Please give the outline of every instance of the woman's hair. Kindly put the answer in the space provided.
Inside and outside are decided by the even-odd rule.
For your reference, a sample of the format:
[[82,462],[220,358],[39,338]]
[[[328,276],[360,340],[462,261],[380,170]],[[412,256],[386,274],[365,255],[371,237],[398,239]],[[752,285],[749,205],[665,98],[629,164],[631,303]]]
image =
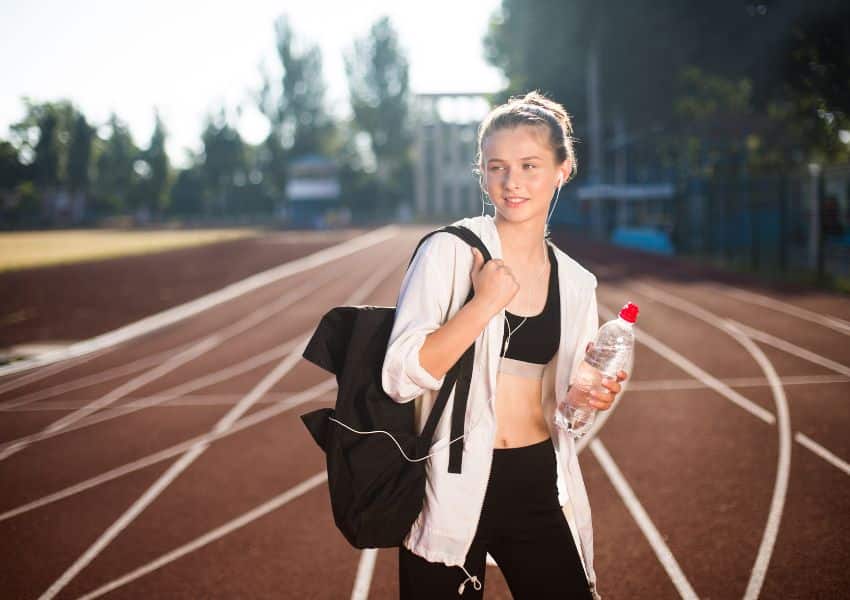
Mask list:
[[531,91],[524,95],[511,97],[507,102],[492,109],[479,126],[477,142],[477,154],[473,171],[480,178],[482,174],[482,151],[483,143],[487,136],[498,130],[526,125],[546,127],[549,144],[559,164],[568,158],[572,169],[567,180],[573,179],[578,169],[573,146],[574,140],[572,136],[573,131],[570,116],[562,105],[547,98],[537,91]]

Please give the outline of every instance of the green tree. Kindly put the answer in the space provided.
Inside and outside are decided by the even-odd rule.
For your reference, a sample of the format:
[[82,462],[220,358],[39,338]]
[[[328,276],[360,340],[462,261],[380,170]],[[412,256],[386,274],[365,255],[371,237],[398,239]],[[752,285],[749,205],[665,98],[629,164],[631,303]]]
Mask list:
[[86,192],[90,183],[90,163],[92,152],[92,146],[94,134],[94,130],[88,123],[84,115],[78,114],[75,119],[69,147],[68,166],[68,183],[73,193],[77,191]]
[[204,199],[204,184],[200,168],[196,166],[191,166],[178,172],[175,183],[171,188],[168,209],[170,213],[185,217],[202,214],[205,210]]
[[334,124],[325,107],[325,96],[326,88],[322,74],[322,57],[318,46],[305,43],[296,36],[287,16],[283,15],[275,22],[275,39],[277,54],[282,70],[280,81],[275,86],[267,72],[262,72],[263,84],[257,96],[257,105],[270,123],[269,135],[258,150],[255,163],[262,175],[261,187],[272,203],[283,197],[288,175],[288,163],[290,158],[313,153],[327,153],[332,146],[335,135]]
[[133,170],[140,153],[126,124],[113,113],[108,122],[109,137],[100,143],[101,148],[97,160],[97,174],[94,186],[98,211],[103,213],[118,212],[135,208],[139,175]]
[[24,98],[25,116],[21,121],[12,125],[11,129],[19,150],[32,165],[35,182],[42,187],[54,189],[67,182],[67,171],[70,142],[74,125],[80,113],[68,100],[38,103],[28,98]]
[[[503,0],[500,10],[493,15],[484,43],[487,59],[504,72],[509,86],[496,99],[538,87],[563,103],[575,118],[577,136],[587,141],[588,67],[592,54],[597,58],[605,139],[612,140],[615,121],[625,122],[630,139],[641,139],[642,144],[658,142],[660,131],[666,136],[679,135],[678,127],[690,128],[677,111],[681,94],[690,95],[696,87],[713,85],[720,80],[731,82],[747,81],[751,88],[748,111],[766,114],[770,105],[779,97],[783,77],[779,64],[780,49],[793,25],[807,14],[817,14],[823,7],[798,0],[774,2],[768,0],[739,3],[683,3],[672,0],[637,0],[626,3],[603,0],[575,0],[565,4],[554,0]],[[694,83],[694,73],[710,78],[701,84]],[[734,132],[741,140],[752,132],[747,130]],[[755,130],[764,130],[766,125],[755,123]],[[717,115],[728,126],[728,115]]]
[[[43,216],[51,222],[77,219],[80,215],[75,209],[70,190],[69,168],[78,169],[78,164],[72,154],[78,150],[77,141],[82,134],[78,129],[81,113],[67,100],[38,103],[25,97],[25,117],[11,127],[14,142],[25,163],[30,165],[34,186],[29,194],[41,202]],[[74,171],[74,178],[78,175],[78,171]]]
[[365,37],[356,41],[344,58],[354,119],[353,128],[364,132],[369,136],[369,147],[376,160],[378,184],[382,193],[383,212],[396,206],[398,202],[411,196],[412,174],[410,151],[412,138],[409,117],[410,108],[408,61],[399,43],[398,36],[389,19],[385,16],[374,23]]
[[222,215],[235,212],[239,208],[232,206],[234,190],[238,183],[247,177],[244,143],[238,131],[227,123],[226,112],[222,108],[217,117],[208,117],[202,137],[203,149],[203,157],[200,167],[200,174],[204,185],[205,215],[215,214]]
[[13,189],[22,182],[26,180],[30,170],[20,161],[18,151],[11,143],[5,140],[0,140],[0,190],[8,191]]
[[786,103],[778,102],[772,107],[789,126],[789,131],[800,141],[809,140],[811,148],[807,160],[845,161],[850,159],[850,148],[841,139],[841,131],[850,130],[850,24],[850,8],[844,3],[829,3],[822,10],[800,19],[793,28],[782,50],[781,58]]
[[283,72],[281,83],[281,94],[275,110],[271,111],[273,128],[277,131],[292,156],[322,152],[332,132],[332,121],[327,114],[324,105],[326,89],[322,74],[322,62],[321,51],[317,45],[301,43],[294,34],[288,17],[281,15],[275,26],[277,52]]
[[170,180],[170,165],[165,146],[167,138],[167,132],[164,124],[158,112],[155,112],[155,126],[148,147],[142,152],[134,164],[135,169],[139,178],[138,192],[139,197],[137,205],[152,214],[161,214],[168,202],[168,188]]
[[28,222],[33,224],[38,217],[39,211],[38,201],[34,194],[32,182],[31,166],[24,165],[20,160],[17,148],[11,143],[5,140],[0,140],[0,227],[6,227]]
[[94,130],[89,124],[83,114],[77,114],[71,134],[67,162],[67,177],[71,201],[73,220],[78,221],[82,220],[86,212],[88,195],[90,188],[91,170]]

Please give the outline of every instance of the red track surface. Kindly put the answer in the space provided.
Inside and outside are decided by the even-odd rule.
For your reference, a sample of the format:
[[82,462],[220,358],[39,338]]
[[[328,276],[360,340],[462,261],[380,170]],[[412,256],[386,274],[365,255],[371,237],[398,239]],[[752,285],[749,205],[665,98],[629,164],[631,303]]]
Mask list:
[[[425,228],[406,228],[385,242],[289,277],[93,357],[34,380],[27,372],[0,378],[0,445],[21,439],[32,442],[0,461],[1,597],[38,598],[56,583],[57,598],[79,598],[145,566],[145,571],[107,594],[116,598],[351,598],[360,563],[370,555],[350,548],[333,525],[326,485],[320,479],[304,491],[297,486],[324,472],[324,460],[297,415],[334,402],[333,384],[313,399],[263,419],[264,412],[327,380],[329,375],[301,359],[298,346],[287,370],[286,347],[265,362],[248,363],[265,352],[310,333],[323,312],[342,303],[393,305],[408,258]],[[843,598],[850,583],[850,475],[845,464],[850,458],[850,327],[843,332],[782,311],[789,305],[850,321],[850,303],[845,297],[748,289],[787,303],[770,309],[732,295],[733,286],[675,263],[621,250],[572,242],[555,234],[555,241],[598,274],[601,313],[633,300],[641,306],[639,326],[642,335],[630,384],[580,458],[593,509],[599,586],[604,598],[676,598],[691,588],[699,598],[742,598],[757,580],[761,598]],[[224,335],[236,324],[304,286],[318,286],[273,315],[177,364],[176,353],[214,333]],[[378,550],[373,572],[363,579],[370,599],[397,597],[395,550]],[[239,430],[133,470],[128,464],[214,430]],[[26,505],[117,468],[121,475],[37,507]],[[511,598],[497,566],[487,570],[485,598]],[[727,318],[750,328],[755,347],[720,325]],[[26,438],[71,415],[67,430],[41,440]],[[809,439],[845,462],[835,465],[810,449]],[[131,519],[125,515],[155,485],[159,486]],[[752,574],[761,551],[766,567],[763,579]],[[100,398],[102,407],[90,414],[74,412]],[[770,520],[776,525],[775,545],[763,539]],[[659,558],[660,540],[673,558]],[[151,356],[130,372],[120,368]],[[84,379],[111,373],[115,376],[98,382]],[[123,526],[103,537],[124,514]],[[737,393],[750,410],[729,400]],[[778,374],[772,388],[767,372]]]

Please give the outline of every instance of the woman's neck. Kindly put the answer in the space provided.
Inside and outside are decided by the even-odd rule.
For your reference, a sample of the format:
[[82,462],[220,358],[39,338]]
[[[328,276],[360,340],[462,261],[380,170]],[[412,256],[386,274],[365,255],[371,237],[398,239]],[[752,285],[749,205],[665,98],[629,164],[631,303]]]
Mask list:
[[539,265],[547,261],[546,250],[544,239],[544,226],[534,222],[516,223],[510,223],[496,218],[495,223],[500,239],[503,257],[509,262],[516,261],[526,265]]

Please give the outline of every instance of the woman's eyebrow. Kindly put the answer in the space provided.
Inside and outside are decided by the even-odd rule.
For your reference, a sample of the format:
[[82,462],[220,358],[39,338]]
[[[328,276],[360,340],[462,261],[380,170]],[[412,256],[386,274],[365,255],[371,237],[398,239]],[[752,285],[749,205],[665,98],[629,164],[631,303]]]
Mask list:
[[[528,160],[542,160],[541,157],[535,156],[526,156],[528,157],[523,157],[519,159],[523,161]],[[488,163],[496,161],[501,162],[503,162],[507,159],[496,158],[492,158],[487,160]]]

